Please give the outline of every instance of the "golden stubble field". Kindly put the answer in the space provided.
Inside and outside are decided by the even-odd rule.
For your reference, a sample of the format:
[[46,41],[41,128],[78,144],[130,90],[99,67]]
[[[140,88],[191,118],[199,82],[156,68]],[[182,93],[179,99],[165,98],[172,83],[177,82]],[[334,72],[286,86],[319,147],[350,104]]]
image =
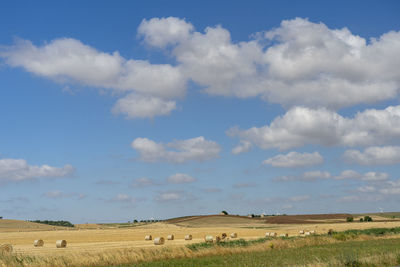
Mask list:
[[[14,229],[11,222],[7,227],[1,227],[5,220],[0,225],[0,244],[8,243],[13,245],[14,253],[29,255],[39,255],[43,256],[50,255],[60,255],[109,251],[117,249],[132,248],[136,248],[141,249],[159,247],[153,244],[153,241],[145,241],[144,236],[150,234],[154,237],[163,237],[166,239],[167,235],[171,234],[175,234],[175,240],[167,240],[163,246],[181,246],[193,243],[204,242],[204,235],[221,235],[221,233],[225,233],[229,234],[235,232],[238,234],[238,238],[253,239],[264,237],[266,232],[275,232],[279,234],[287,233],[291,236],[299,235],[299,230],[314,230],[318,233],[325,233],[330,229],[337,231],[342,231],[350,229],[383,228],[400,227],[400,220],[392,221],[377,221],[365,223],[355,222],[350,223],[344,222],[328,223],[330,222],[307,224],[267,224],[261,220],[230,219],[226,218],[225,225],[223,217],[217,217],[217,219],[193,220],[185,225],[178,225],[160,222],[141,226],[118,228],[107,228],[85,229],[84,225],[78,226],[79,229],[74,229],[66,230],[67,228],[31,225],[31,223],[25,224],[16,224]],[[66,239],[68,243],[67,248],[55,248],[55,242],[60,239]],[[43,239],[45,243],[43,247],[34,247],[33,243],[35,239]],[[194,238],[190,241],[184,240],[184,235],[191,234]]]

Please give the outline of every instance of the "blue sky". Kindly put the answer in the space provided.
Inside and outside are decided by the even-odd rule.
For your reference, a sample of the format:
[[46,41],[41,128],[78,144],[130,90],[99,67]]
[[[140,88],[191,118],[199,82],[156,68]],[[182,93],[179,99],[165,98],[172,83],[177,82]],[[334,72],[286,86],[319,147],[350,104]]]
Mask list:
[[400,195],[399,165],[400,161],[400,107],[398,103],[400,84],[400,4],[396,1],[306,1],[202,1],[197,3],[186,1],[147,1],[141,4],[130,1],[62,1],[54,2],[8,1],[0,5],[0,169],[0,217],[21,219],[65,219],[76,223],[121,221],[216,213],[225,210],[234,214],[263,213],[288,213],[372,212],[396,210]]

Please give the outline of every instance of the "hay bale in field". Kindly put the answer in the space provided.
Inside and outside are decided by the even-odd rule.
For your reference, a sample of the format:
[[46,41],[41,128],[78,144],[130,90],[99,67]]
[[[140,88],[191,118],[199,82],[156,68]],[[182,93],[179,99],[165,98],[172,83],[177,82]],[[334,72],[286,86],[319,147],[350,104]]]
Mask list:
[[210,243],[215,242],[217,243],[221,241],[221,237],[219,236],[215,236],[215,239],[214,236],[210,235],[208,235],[204,237],[206,243],[207,242],[212,242]]
[[185,237],[185,240],[192,240],[192,235],[188,234],[190,235],[186,235]]
[[150,235],[146,235],[145,238],[146,241],[148,241],[152,240],[152,236]]
[[206,235],[204,239],[206,243],[207,242],[214,242],[214,237],[210,235]]
[[237,238],[237,233],[231,233],[230,236],[232,238]]
[[167,236],[167,240],[174,240],[174,235],[172,234]]
[[305,233],[304,230],[300,230],[299,233],[301,235]]
[[227,236],[227,234],[226,233],[222,233],[221,235],[221,239],[225,239]]
[[11,253],[13,250],[13,248],[11,244],[3,244],[1,245],[0,246],[0,253]]
[[166,242],[165,241],[163,237],[156,237],[154,240],[154,244],[157,245],[162,245]]
[[36,247],[42,247],[44,245],[44,241],[41,239],[37,239],[39,240],[34,240],[33,246],[34,245]]
[[65,240],[57,240],[56,243],[56,247],[59,248],[65,248],[67,245],[67,241]]

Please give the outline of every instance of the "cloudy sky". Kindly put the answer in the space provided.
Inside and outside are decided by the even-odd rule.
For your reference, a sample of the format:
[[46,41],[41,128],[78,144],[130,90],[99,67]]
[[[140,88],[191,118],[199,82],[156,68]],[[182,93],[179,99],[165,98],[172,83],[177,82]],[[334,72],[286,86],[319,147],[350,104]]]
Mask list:
[[60,1],[54,2],[10,1],[1,3],[0,15],[0,217],[21,219],[65,219],[75,223],[125,221],[136,219],[167,218],[184,215],[217,213],[224,209],[233,214],[264,213],[312,213],[397,211],[400,198],[400,22],[398,1],[336,1],[332,2],[308,1],[304,4],[292,1],[149,1],[141,4],[129,1]]

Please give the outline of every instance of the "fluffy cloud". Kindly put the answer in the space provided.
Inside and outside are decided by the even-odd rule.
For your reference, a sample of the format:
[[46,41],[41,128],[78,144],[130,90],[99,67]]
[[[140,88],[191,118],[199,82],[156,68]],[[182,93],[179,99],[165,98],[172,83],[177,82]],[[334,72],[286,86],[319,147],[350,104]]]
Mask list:
[[386,195],[400,195],[400,179],[393,181],[387,181],[382,187],[379,191],[381,194]]
[[162,116],[169,115],[172,111],[176,109],[176,102],[169,100],[164,100],[160,98],[148,96],[144,96],[135,94],[130,94],[123,98],[120,98],[115,105],[112,110],[115,114],[126,114],[127,119],[140,118],[152,118],[156,116]]
[[195,182],[196,180],[197,179],[187,174],[181,173],[176,173],[167,178],[167,182],[173,184],[191,183]]
[[339,175],[334,177],[334,179],[338,180],[351,179],[356,179],[370,182],[374,182],[383,181],[387,180],[389,176],[387,173],[373,172],[369,172],[362,174],[359,173],[353,170],[345,170]]
[[362,186],[356,189],[360,192],[367,193],[375,192],[376,190],[377,189],[373,186]]
[[368,182],[380,182],[388,180],[389,176],[387,173],[373,172],[369,172],[361,174],[353,170],[346,170],[342,172],[338,175],[334,176],[330,173],[326,171],[322,171],[316,170],[318,171],[308,171],[296,176],[284,176],[276,177],[273,181],[312,181],[328,179],[342,180],[349,179],[360,180]]
[[[226,132],[232,137],[240,137],[241,143],[248,142],[263,149],[277,148],[283,150],[303,146],[307,144],[330,146],[367,146],[375,144],[380,145],[395,142],[400,138],[400,106],[391,106],[382,110],[372,109],[368,109],[358,113],[353,117],[344,117],[337,113],[324,108],[314,109],[303,107],[296,107],[289,110],[285,114],[274,119],[270,124],[259,128],[255,127],[245,130],[241,130],[237,128],[232,128]],[[239,144],[239,148],[243,145]]]
[[64,193],[58,190],[52,190],[54,191],[49,191],[44,194],[45,197],[50,198],[56,199],[59,198],[73,198],[82,199],[86,197],[86,196],[87,195],[74,192],[70,193]]
[[184,197],[182,192],[178,191],[166,191],[158,194],[155,198],[156,201],[161,202],[177,201],[182,199]]
[[323,162],[323,158],[318,152],[310,153],[301,153],[292,151],[285,155],[281,154],[263,161],[263,164],[272,165],[270,166],[287,168],[298,167],[312,166],[320,164]]
[[220,146],[216,142],[207,140],[201,136],[195,138],[183,140],[178,140],[165,144],[156,142],[146,138],[136,138],[131,144],[132,148],[138,151],[141,160],[149,162],[164,161],[175,163],[183,163],[189,161],[205,161],[218,157],[221,150]]
[[118,52],[110,53],[101,52],[75,39],[67,38],[54,40],[42,46],[36,46],[29,41],[19,41],[13,46],[3,49],[0,53],[0,57],[4,58],[7,64],[13,67],[21,67],[30,72],[62,83],[78,83],[83,85],[109,89],[116,94],[132,93],[121,98],[114,108],[114,112],[127,114],[127,118],[134,118],[153,117],[159,115],[168,115],[175,107],[175,102],[167,99],[184,96],[186,79],[179,69],[167,64],[151,64],[147,61],[122,58]]
[[304,172],[303,174],[296,176],[283,176],[277,177],[273,180],[276,181],[315,181],[319,179],[327,179],[332,178],[331,174],[329,172],[323,171],[307,171],[309,172]]
[[343,157],[347,162],[352,163],[356,163],[362,165],[391,165],[400,163],[400,146],[388,146],[378,147],[374,147],[368,147],[362,152],[358,150],[349,150],[345,151]]
[[144,41],[148,44],[154,47],[162,48],[169,45],[173,45],[186,40],[194,28],[192,24],[188,23],[183,19],[181,19],[174,17],[169,17],[167,18],[153,18],[149,20],[144,19],[138,28],[138,33],[140,36],[144,36]]
[[176,59],[186,77],[205,87],[208,94],[243,97],[260,96],[269,101],[282,104],[287,107],[299,105],[305,106],[337,108],[362,103],[369,103],[396,97],[400,82],[400,64],[396,59],[400,51],[400,32],[388,32],[379,37],[368,40],[353,34],[347,28],[331,29],[322,23],[315,23],[300,18],[282,21],[280,27],[254,35],[254,39],[244,42],[233,42],[228,30],[220,26],[208,27],[202,32],[195,31],[193,25],[185,21],[170,17],[158,19],[143,20],[139,28],[139,34],[148,45],[168,50]]
[[20,159],[0,159],[0,182],[12,182],[30,180],[41,178],[55,178],[64,177],[70,175],[74,172],[74,168],[70,165],[66,165],[60,168],[47,165],[36,166],[34,165],[29,165],[26,160]]
[[117,194],[117,195],[109,200],[109,202],[121,202],[134,204],[135,203],[140,200],[126,194]]
[[147,177],[140,177],[142,178],[135,179],[132,184],[131,186],[135,188],[144,187],[153,186],[158,184],[157,182],[152,179],[151,179]]
[[[369,103],[396,98],[400,84],[400,64],[397,57],[400,52],[400,32],[391,31],[379,37],[368,40],[353,34],[347,28],[331,29],[322,23],[314,23],[302,18],[282,21],[279,27],[255,34],[253,39],[240,42],[232,41],[229,31],[220,26],[206,27],[204,31],[196,31],[193,25],[183,19],[169,17],[161,18],[144,19],[138,27],[138,34],[147,45],[166,51],[176,63],[175,67],[169,64],[152,64],[146,60],[126,59],[117,52],[110,53],[100,51],[75,39],[69,38],[55,39],[41,46],[34,45],[30,41],[20,40],[15,45],[1,48],[0,55],[9,66],[20,67],[33,74],[64,83],[78,83],[83,85],[109,89],[115,94],[125,94],[114,108],[114,112],[126,114],[128,118],[138,118],[168,115],[175,107],[174,99],[184,96],[187,81],[192,81],[203,87],[206,92],[212,95],[234,96],[242,98],[259,96],[267,101],[281,104],[285,107],[299,106],[337,108],[363,103]],[[241,149],[248,149],[248,144],[244,144]],[[145,109],[144,105],[156,105]]]

